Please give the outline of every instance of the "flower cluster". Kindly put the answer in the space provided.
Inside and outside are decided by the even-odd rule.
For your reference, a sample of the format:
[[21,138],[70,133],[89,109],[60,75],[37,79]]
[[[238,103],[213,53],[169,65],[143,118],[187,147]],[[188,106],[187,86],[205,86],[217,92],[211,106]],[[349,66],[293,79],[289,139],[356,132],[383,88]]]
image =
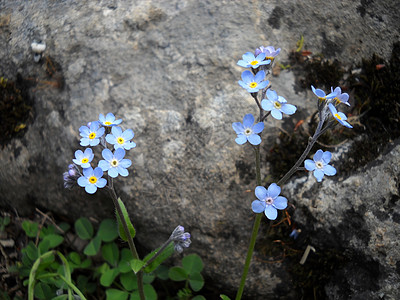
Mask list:
[[183,248],[187,248],[190,246],[191,242],[190,237],[191,237],[190,233],[183,231],[185,230],[183,226],[180,225],[175,228],[170,237],[170,240],[174,242],[174,249],[179,253],[183,252]]
[[[99,119],[79,128],[81,138],[80,145],[86,147],[93,147],[99,145],[103,147],[102,154],[103,159],[98,162],[98,165],[93,168],[91,164],[94,158],[94,154],[92,148],[87,148],[83,151],[78,149],[75,153],[75,158],[72,160],[74,164],[70,164],[68,172],[64,172],[64,186],[69,189],[76,184],[84,188],[87,193],[92,194],[96,192],[98,188],[102,188],[106,186],[107,180],[103,177],[105,171],[110,178],[115,178],[119,175],[124,176],[128,176],[128,172],[127,168],[132,164],[131,160],[125,158],[126,151],[136,147],[135,143],[130,140],[135,136],[131,128],[124,131],[116,125],[121,124],[122,119],[117,120],[111,112],[106,115],[100,114]],[[114,152],[107,147],[107,143],[114,147]],[[82,174],[79,170],[78,165],[82,168]]]

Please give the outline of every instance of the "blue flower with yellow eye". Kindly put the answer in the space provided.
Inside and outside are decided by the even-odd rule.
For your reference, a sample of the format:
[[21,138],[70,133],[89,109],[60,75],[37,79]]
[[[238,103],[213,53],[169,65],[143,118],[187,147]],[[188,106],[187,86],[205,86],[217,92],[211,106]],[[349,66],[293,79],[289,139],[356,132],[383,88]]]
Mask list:
[[274,91],[270,89],[268,89],[266,93],[267,98],[262,100],[261,102],[261,106],[264,110],[269,111],[271,111],[271,115],[276,119],[281,120],[282,118],[282,113],[284,113],[288,115],[291,115],[295,113],[297,108],[293,105],[287,103],[286,99],[282,97],[277,95],[276,91]]
[[135,147],[136,147],[136,143],[129,141],[134,137],[134,133],[132,129],[128,129],[123,132],[121,128],[116,126],[115,126],[111,128],[111,134],[107,134],[106,139],[107,142],[114,145],[114,149],[122,148],[126,150],[129,150]]
[[349,106],[350,106],[350,103],[348,102],[349,98],[349,95],[346,93],[342,93],[340,87],[336,87],[333,91],[333,87],[331,87],[331,94],[335,93],[335,97],[332,99],[336,100],[337,103],[343,103]]
[[313,174],[315,178],[316,178],[318,182],[321,182],[324,176],[324,175],[331,176],[335,175],[336,174],[336,170],[333,166],[329,165],[332,156],[331,152],[327,151],[323,152],[320,148],[315,154],[314,153],[313,160],[307,159],[304,162],[305,168],[309,171],[313,171]]
[[99,161],[99,167],[104,171],[108,171],[108,175],[113,178],[115,178],[119,175],[124,176],[124,177],[128,176],[128,172],[127,168],[131,166],[132,162],[128,159],[124,159],[125,154],[125,150],[123,148],[119,148],[115,150],[114,155],[109,149],[105,149],[101,152],[104,159]]
[[113,126],[118,125],[122,122],[122,119],[118,119],[117,121],[114,115],[115,114],[109,113],[105,116],[102,114],[99,115],[99,122],[104,126],[109,127]]
[[242,60],[237,61],[237,65],[241,66],[246,68],[251,67],[254,69],[258,68],[259,66],[264,65],[270,64],[271,60],[265,60],[266,54],[264,53],[259,53],[256,58],[255,55],[249,51],[242,56]]
[[268,188],[268,190],[263,186],[257,186],[255,190],[255,194],[258,199],[252,202],[252,208],[253,212],[258,213],[264,212],[267,218],[274,221],[277,217],[277,209],[282,210],[287,207],[287,200],[284,196],[280,196],[281,189],[276,183],[272,183]]
[[265,58],[267,60],[274,60],[276,56],[280,53],[281,49],[279,48],[275,50],[276,49],[272,46],[269,46],[265,47],[261,46],[255,50],[255,54],[257,57],[260,53],[264,53],[266,55]]
[[103,173],[102,168],[98,167],[94,169],[90,167],[88,168],[83,169],[83,176],[79,177],[77,181],[78,185],[85,188],[85,191],[90,194],[94,194],[97,190],[97,188],[102,188],[107,184],[107,180],[103,178],[102,179]]
[[91,148],[87,148],[83,153],[81,150],[77,150],[75,153],[75,159],[71,160],[76,164],[79,165],[83,168],[87,168],[90,167],[90,162],[93,160],[94,156],[93,152]]
[[345,114],[336,110],[335,106],[332,105],[332,103],[329,103],[328,106],[331,113],[336,121],[337,121],[342,125],[349,128],[353,128],[353,126],[349,124],[346,120],[347,120],[347,118]]
[[260,122],[254,125],[254,120],[255,122],[254,116],[251,114],[246,114],[243,119],[243,124],[239,122],[236,122],[232,124],[232,126],[235,131],[237,135],[237,138],[235,139],[236,143],[241,145],[249,141],[250,144],[255,145],[259,145],[261,142],[261,137],[257,134],[261,133],[264,128],[264,123]]
[[81,137],[80,144],[82,146],[95,146],[99,144],[100,142],[100,137],[104,134],[105,130],[104,127],[100,127],[100,123],[97,121],[93,122],[91,122],[89,126],[81,126],[79,129]]
[[249,93],[253,93],[257,92],[262,89],[266,88],[268,86],[269,82],[268,80],[264,81],[263,81],[265,77],[265,73],[263,70],[259,71],[255,76],[251,71],[247,70],[241,74],[241,77],[243,79],[238,82],[240,86],[247,90]]
[[319,89],[315,89],[314,86],[311,85],[312,90],[315,95],[322,101],[335,98],[337,93],[333,92],[327,95],[323,90]]

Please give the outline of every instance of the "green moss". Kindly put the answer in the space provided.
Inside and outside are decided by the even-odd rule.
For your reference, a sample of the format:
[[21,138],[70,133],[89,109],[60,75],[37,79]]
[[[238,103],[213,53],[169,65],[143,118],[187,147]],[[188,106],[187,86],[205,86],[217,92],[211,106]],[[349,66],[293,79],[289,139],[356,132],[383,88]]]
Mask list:
[[21,136],[25,133],[28,123],[28,121],[32,115],[32,100],[28,97],[23,80],[19,78],[14,82],[3,77],[0,77],[0,129],[1,133],[0,138],[0,145],[3,146],[15,137]]

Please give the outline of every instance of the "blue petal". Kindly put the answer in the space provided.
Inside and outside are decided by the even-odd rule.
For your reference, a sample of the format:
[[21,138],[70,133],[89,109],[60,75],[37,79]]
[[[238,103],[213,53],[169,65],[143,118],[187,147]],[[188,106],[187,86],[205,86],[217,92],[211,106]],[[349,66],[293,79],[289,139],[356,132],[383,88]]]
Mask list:
[[256,57],[255,58],[256,61],[260,61],[260,62],[264,60],[266,56],[266,54],[262,52]]
[[256,134],[253,134],[247,137],[247,138],[250,144],[255,145],[259,145],[261,142],[261,138],[260,136]]
[[254,78],[254,81],[258,83],[260,83],[265,77],[265,73],[262,69],[261,71],[257,72]]
[[321,161],[323,155],[323,151],[320,149],[314,154],[313,159],[315,162]]
[[83,175],[88,178],[92,176],[93,176],[94,172],[92,168],[85,168],[87,169],[83,169]]
[[78,178],[77,182],[79,186],[84,187],[89,184],[89,182],[87,178],[83,176],[82,176]]
[[255,59],[255,57],[253,53],[252,52],[248,52],[242,55],[243,60],[247,61],[248,62],[254,61]]
[[287,199],[285,197],[281,196],[280,196],[278,197],[274,200],[274,201],[272,205],[276,208],[282,210],[286,208],[287,206]]
[[97,190],[97,187],[93,184],[89,184],[85,186],[85,191],[90,194],[94,194]]
[[325,175],[332,176],[336,174],[336,170],[333,166],[329,165],[327,165],[323,168],[323,173],[324,171]]
[[96,186],[99,188],[102,188],[107,184],[107,180],[103,178],[101,178],[96,182]]
[[118,173],[122,176],[124,177],[128,176],[129,172],[128,174],[128,170],[120,166],[118,166],[117,169]]
[[324,173],[323,170],[319,169],[315,169],[317,170],[314,170],[313,174],[315,178],[316,178],[318,182],[321,182],[323,177],[324,177]]
[[247,70],[243,72],[242,71],[241,77],[244,82],[247,83],[251,82],[254,78],[254,77],[251,71]]
[[281,108],[281,111],[286,114],[289,115],[291,115],[295,113],[297,108],[296,107],[296,106],[289,104],[284,103]]
[[278,196],[279,196],[279,195],[281,191],[281,189],[276,183],[272,183],[268,188],[268,196],[274,199]]
[[113,122],[115,119],[115,115],[114,117],[113,113],[109,112],[111,113],[107,113],[106,117],[106,121]]
[[251,114],[246,114],[243,119],[243,125],[245,128],[252,127],[254,123],[254,119],[255,120],[253,115]]
[[338,116],[339,115],[341,120],[344,121],[348,120],[347,119],[347,116],[343,113],[342,112],[338,112]]
[[101,178],[103,175],[103,171],[100,167],[96,167],[93,171],[94,176],[97,178]]
[[105,118],[103,114],[99,114],[99,120],[102,124],[103,123],[105,122]]
[[278,101],[282,104],[287,103],[287,101],[284,97],[280,96],[279,95],[277,101]]
[[80,145],[83,146],[88,146],[90,144],[90,140],[87,138],[82,138],[80,141]]
[[119,148],[115,150],[114,155],[115,159],[119,160],[118,161],[122,160],[122,159],[125,155],[125,150],[123,148]]
[[312,85],[311,87],[315,95],[321,98],[324,98],[326,95],[324,91],[320,89],[315,89]]
[[79,129],[79,131],[81,135],[81,136],[86,137],[88,137],[90,133],[90,131],[88,127],[86,126],[81,126]]
[[256,200],[255,199],[252,203],[252,208],[253,212],[258,213],[260,213],[264,211],[266,207],[266,205],[264,201]]
[[104,160],[100,160],[98,164],[99,167],[104,171],[106,171],[111,167],[109,162],[108,162]]
[[332,115],[335,115],[337,112],[336,108],[331,104],[333,103],[329,103],[328,106],[329,110],[331,111]]
[[115,178],[119,175],[118,174],[117,168],[113,167],[108,170],[108,175],[113,178]]
[[241,145],[247,142],[247,137],[243,134],[239,134],[237,138],[235,140],[236,143],[240,145]]
[[96,138],[94,139],[89,139],[89,145],[92,146],[97,146],[100,142],[100,140]]
[[272,103],[278,99],[278,95],[277,95],[276,91],[274,91],[270,89],[268,89],[266,93],[267,98],[272,101]]
[[122,134],[122,138],[123,136],[124,140],[130,140],[134,137],[134,133],[132,129],[129,129],[125,130]]
[[315,162],[312,160],[308,159],[304,161],[305,168],[309,171],[311,171],[315,170],[316,166],[315,167]]
[[322,156],[322,159],[327,165],[330,161],[332,156],[331,152],[327,151],[325,151]]
[[119,162],[119,166],[124,167],[122,168],[127,168],[131,166],[132,164],[131,160],[129,159],[124,159]]
[[262,82],[258,84],[257,88],[260,90],[261,89],[263,89],[267,87],[269,83],[269,81],[262,81]]
[[111,133],[116,137],[120,137],[122,134],[122,130],[121,128],[117,126],[113,126],[111,130]]
[[102,127],[98,129],[96,133],[96,137],[100,137],[105,133],[105,129],[106,128]]
[[116,138],[115,136],[111,134],[107,134],[106,137],[106,141],[110,144],[116,144],[117,142]]
[[262,122],[260,122],[256,124],[253,127],[253,132],[258,134],[258,133],[262,132],[264,128],[264,123]]
[[239,66],[247,68],[249,65],[249,63],[248,62],[243,60],[239,60],[237,63],[238,66],[239,64]]
[[239,80],[238,83],[241,87],[247,90],[248,88],[248,84],[247,84],[243,81]]
[[236,133],[237,134],[242,134],[244,132],[244,128],[242,123],[240,122],[234,122],[233,124],[232,122],[232,127]]
[[261,105],[263,109],[267,111],[272,111],[270,110],[274,109],[274,107],[273,102],[270,101],[272,100],[264,99],[261,101]]
[[136,147],[136,143],[132,142],[127,142],[129,143],[125,142],[123,147],[125,148],[123,149],[129,150],[135,147]]
[[272,117],[274,117],[276,119],[281,120],[282,118],[282,113],[277,109],[272,109],[271,113]]
[[105,148],[102,152],[102,155],[105,160],[109,162],[113,159],[113,155],[111,151],[112,150],[106,149]]
[[267,205],[265,210],[265,214],[267,218],[271,220],[275,220],[277,217],[277,212],[276,208],[271,205]]
[[257,186],[255,189],[255,193],[256,197],[260,200],[264,200],[267,196],[267,191],[265,187],[263,186]]
[[75,152],[75,156],[77,160],[81,161],[82,159],[83,157],[84,159],[84,153],[80,150],[76,150]]

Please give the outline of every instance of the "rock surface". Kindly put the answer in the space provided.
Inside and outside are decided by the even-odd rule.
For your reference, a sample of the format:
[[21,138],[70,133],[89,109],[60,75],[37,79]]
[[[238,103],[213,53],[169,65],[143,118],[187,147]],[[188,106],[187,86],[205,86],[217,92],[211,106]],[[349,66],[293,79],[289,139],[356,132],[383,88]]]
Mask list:
[[[62,174],[79,146],[78,127],[97,118],[100,113],[112,112],[124,121],[123,126],[134,130],[137,147],[129,152],[133,162],[132,176],[117,181],[117,188],[132,215],[138,231],[138,242],[148,248],[154,248],[167,238],[177,224],[183,225],[194,235],[191,251],[199,253],[205,261],[205,275],[220,290],[232,295],[239,281],[254,216],[249,206],[254,197],[253,155],[250,147],[235,145],[231,123],[242,119],[244,113],[256,113],[256,108],[250,96],[237,85],[242,69],[235,64],[242,54],[261,45],[272,45],[283,48],[280,59],[285,60],[302,34],[306,49],[349,64],[375,53],[388,58],[393,43],[399,40],[399,17],[396,11],[397,0],[375,3],[371,1],[266,1],[258,2],[230,1],[84,1],[0,1],[0,44],[0,75],[14,80],[19,73],[31,86],[29,92],[34,102],[33,114],[24,136],[13,139],[0,150],[0,205],[14,207],[22,214],[30,213],[36,206],[75,218],[82,216],[108,217],[112,214],[112,204],[104,193],[88,196],[82,189],[71,191],[63,189]],[[330,299],[360,299],[358,294],[396,299],[399,278],[398,227],[398,173],[399,151],[397,146],[376,161],[347,178],[327,180],[317,187],[311,178],[300,177],[284,187],[285,195],[298,205],[296,216],[305,231],[315,232],[311,241],[316,248],[332,246],[325,239],[343,245],[340,249],[360,257],[334,273],[346,283],[349,289],[342,289],[339,280],[332,279],[326,286],[326,292]],[[246,294],[254,299],[275,298],[297,299],[286,263],[265,264],[257,249],[246,287]],[[298,106],[299,113],[309,115],[316,105],[305,92],[294,93],[294,74],[286,71],[278,77],[270,79],[274,89],[291,103]],[[281,122],[269,121],[268,130],[263,137],[266,151],[276,140]],[[34,63],[30,45],[34,40],[44,40],[47,46],[40,63]],[[283,125],[293,128],[299,118],[286,118]],[[371,284],[357,277],[361,270]],[[310,205],[312,199],[323,199]]]

